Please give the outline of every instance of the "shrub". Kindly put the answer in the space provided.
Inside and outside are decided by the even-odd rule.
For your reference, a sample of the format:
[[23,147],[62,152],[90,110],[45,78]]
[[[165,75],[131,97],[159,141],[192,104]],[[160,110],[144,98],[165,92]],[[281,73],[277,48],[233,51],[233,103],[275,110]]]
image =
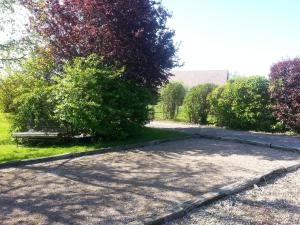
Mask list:
[[231,82],[230,81],[223,85],[218,87],[209,94],[208,98],[210,106],[210,108],[208,116],[208,121],[210,124],[214,124],[220,126],[224,126],[226,125],[230,127],[231,126],[228,125],[232,123],[230,122],[233,117],[233,112],[231,109],[232,100],[232,96],[229,98],[225,98],[221,96],[225,95],[223,96],[229,96],[231,93],[231,87],[230,89]]
[[229,81],[225,86],[217,88],[209,97],[211,108],[209,119],[210,122],[222,126],[238,129],[246,129],[268,131],[276,124],[276,121],[272,114],[272,105],[269,90],[269,81],[263,77],[253,76],[255,77],[239,78]]
[[16,106],[16,112],[13,118],[13,126],[16,131],[26,131],[30,129],[37,130],[56,130],[59,128],[59,124],[54,115],[54,110],[56,105],[55,100],[53,94],[53,86],[41,85],[41,86],[33,88],[30,92],[26,92],[16,98],[14,102]]
[[294,58],[296,59],[282,61],[272,66],[271,71],[270,77],[271,81],[271,96],[275,104],[274,109],[276,117],[281,121],[282,121],[285,127],[294,129],[300,131],[300,58]]
[[5,113],[11,113],[16,111],[16,110],[13,104],[13,100],[17,97],[18,93],[17,89],[18,89],[19,84],[19,80],[17,76],[8,76],[10,77],[6,77],[0,78],[0,110],[4,112]]
[[34,88],[42,84],[47,83],[51,84],[51,76],[55,68],[54,60],[53,59],[46,50],[37,50],[31,57],[20,64],[20,68],[14,70],[9,68],[5,71],[6,75],[0,78],[0,109],[5,112],[10,113],[16,113],[16,108],[14,102],[15,99],[25,93],[30,92]]
[[16,131],[24,131],[30,129],[41,130],[49,127],[53,127],[56,123],[53,116],[55,103],[54,105],[52,91],[53,81],[49,80],[54,68],[54,62],[51,57],[47,57],[46,54],[40,54],[43,52],[39,52],[34,54],[28,59],[21,64],[19,69],[13,71],[9,69],[7,77],[3,78],[0,87],[0,103],[3,109],[3,111],[8,112],[13,114],[13,126]]
[[209,106],[208,95],[217,87],[213,84],[204,84],[193,88],[188,92],[184,100],[184,110],[189,122],[195,123],[206,124],[207,122],[207,118],[209,111]]
[[64,126],[71,126],[76,133],[80,132],[98,136],[107,139],[122,139],[134,133],[149,120],[149,112],[148,105],[151,99],[151,96],[148,90],[137,86],[133,82],[126,81],[121,78],[122,70],[106,65],[98,56],[92,55],[86,58],[76,58],[73,62],[65,64],[63,77],[57,80],[58,84],[56,94],[58,103],[55,113]]
[[175,119],[178,113],[179,107],[182,105],[185,94],[185,90],[182,84],[178,82],[171,82],[163,87],[160,91],[160,104],[162,111],[164,120],[165,119]]

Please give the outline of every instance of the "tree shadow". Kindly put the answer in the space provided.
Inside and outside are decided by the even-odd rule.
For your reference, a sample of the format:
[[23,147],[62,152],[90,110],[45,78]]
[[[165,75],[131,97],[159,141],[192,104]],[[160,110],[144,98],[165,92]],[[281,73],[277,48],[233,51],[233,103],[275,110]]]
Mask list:
[[150,127],[158,127],[164,130],[171,130],[188,133],[193,134],[201,134],[214,136],[219,137],[231,137],[243,139],[251,141],[255,141],[269,143],[276,145],[288,147],[300,148],[300,136],[290,136],[282,134],[276,134],[260,132],[249,131],[237,130],[233,130],[224,128],[216,127],[205,126],[199,125],[200,126],[192,125],[188,125],[177,123],[167,123],[161,122],[161,125],[156,125],[154,121]]
[[[299,218],[300,211],[300,207],[294,204],[290,203],[284,199],[268,200],[253,200],[247,199],[243,196],[234,196],[221,200],[214,205],[205,207],[201,209],[195,209],[189,214],[188,218],[200,218],[209,217],[210,221],[218,221],[219,224],[262,224],[270,224],[268,225],[278,224],[284,221],[278,221],[284,218],[278,217],[277,214],[281,214],[285,216],[284,220],[290,222],[287,224],[297,224],[296,220]],[[170,224],[181,224],[180,219],[177,221],[170,222]],[[226,201],[223,206],[220,203],[220,201]]]
[[[271,149],[266,147],[231,142],[218,140],[213,140],[201,138],[196,138],[188,140],[180,141],[175,141],[179,144],[173,144],[171,148],[166,148],[168,145],[168,143],[161,144],[160,146],[152,146],[143,148],[144,150],[149,151],[154,151],[166,157],[172,157],[173,154],[180,154],[197,155],[208,156],[212,155],[219,156],[250,156],[269,161],[296,161],[300,160],[300,154],[295,152],[284,151],[275,149]],[[184,145],[184,147],[181,146]]]
[[61,223],[66,224],[126,224],[135,220],[144,220],[154,218],[173,208],[181,202],[192,199],[199,195],[251,176],[256,173],[255,168],[245,166],[241,164],[230,163],[230,156],[240,156],[250,160],[255,158],[275,166],[278,161],[284,162],[294,161],[295,154],[269,153],[263,148],[248,146],[242,149],[240,144],[218,141],[195,139],[178,141],[121,152],[91,156],[20,167],[21,168],[2,170],[0,176],[0,220],[8,224],[15,224],[25,219],[28,224],[39,222],[47,224]]

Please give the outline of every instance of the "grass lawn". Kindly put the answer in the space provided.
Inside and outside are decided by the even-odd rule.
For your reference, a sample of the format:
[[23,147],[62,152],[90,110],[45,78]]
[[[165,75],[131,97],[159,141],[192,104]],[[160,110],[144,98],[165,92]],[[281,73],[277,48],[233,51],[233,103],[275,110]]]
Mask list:
[[[164,120],[161,107],[159,105],[155,105],[154,108],[154,119],[157,120]],[[187,122],[187,120],[184,113],[184,111],[182,105],[179,109],[179,111],[177,117],[172,121],[181,122]]]
[[144,128],[142,129],[138,136],[127,139],[122,141],[112,142],[105,142],[83,145],[58,145],[38,147],[24,146],[21,145],[17,146],[15,142],[11,138],[10,130],[11,124],[8,116],[0,112],[0,163],[5,162],[24,159],[36,158],[57,155],[67,153],[83,151],[92,150],[101,148],[133,144],[145,142],[153,140],[164,139],[174,137],[186,137],[189,135],[183,133],[172,131],[158,130],[160,129]]

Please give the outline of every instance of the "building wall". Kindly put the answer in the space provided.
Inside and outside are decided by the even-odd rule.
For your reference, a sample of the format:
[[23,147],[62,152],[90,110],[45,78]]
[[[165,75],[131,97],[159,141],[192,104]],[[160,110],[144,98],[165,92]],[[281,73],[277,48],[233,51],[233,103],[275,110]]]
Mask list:
[[208,83],[212,83],[217,85],[221,85],[226,83],[228,79],[230,73],[226,70],[208,70],[206,71],[176,71],[172,73],[175,75],[170,78],[170,81],[177,81],[182,82],[185,87],[189,88],[202,84]]

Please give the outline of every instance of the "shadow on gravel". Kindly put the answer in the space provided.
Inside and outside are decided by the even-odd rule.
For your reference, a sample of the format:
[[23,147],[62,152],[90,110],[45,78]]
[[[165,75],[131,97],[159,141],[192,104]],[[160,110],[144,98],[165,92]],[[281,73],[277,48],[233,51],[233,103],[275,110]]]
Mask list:
[[[178,141],[124,152],[99,155],[26,166],[14,169],[1,170],[0,177],[0,218],[1,224],[70,224],[74,225],[81,224],[126,224],[135,220],[143,220],[153,218],[160,215],[168,209],[172,208],[181,202],[192,199],[196,196],[210,190],[217,189],[228,184],[253,175],[257,172],[257,167],[268,163],[273,167],[277,166],[277,161],[283,163],[299,159],[299,155],[280,151],[272,150],[254,146],[227,142],[197,139]],[[235,162],[232,157],[240,157],[245,162]]]
[[223,141],[204,139],[199,139],[199,142],[194,142],[184,141],[186,142],[184,150],[181,145],[175,145],[171,148],[166,151],[164,147],[165,144],[161,145],[162,149],[158,146],[154,148],[150,147],[143,148],[147,151],[154,151],[166,157],[178,157],[178,155],[186,154],[191,155],[200,155],[198,154],[209,156],[209,155],[228,156],[234,155],[245,156],[256,156],[262,159],[270,161],[283,160],[300,160],[300,154],[297,153],[284,151],[270,148],[238,143]]
[[[200,127],[186,127],[187,125],[183,126],[179,123],[176,127],[176,123],[172,127],[168,127],[168,125],[164,125],[167,127],[159,127],[160,129],[167,130],[171,130],[188,133],[193,134],[201,134],[213,136],[224,137],[230,137],[248,140],[251,141],[255,141],[267,143],[271,143],[275,145],[283,146],[287,147],[300,148],[300,136],[292,136],[284,135],[259,132],[246,131],[232,130],[223,128],[199,126]],[[152,127],[156,127],[155,125]]]
[[[135,220],[143,220],[159,215],[167,208],[173,207],[180,202],[202,193],[208,188],[218,189],[233,178],[224,176],[224,181],[213,182],[215,174],[220,174],[219,167],[208,163],[197,169],[186,166],[182,167],[175,163],[160,162],[159,158],[151,158],[151,164],[147,161],[135,161],[133,166],[110,166],[112,159],[104,160],[100,163],[91,162],[83,164],[70,160],[48,166],[24,166],[19,174],[15,174],[11,177],[6,177],[6,183],[0,175],[0,218],[1,224],[52,224],[56,223],[65,224],[87,224],[87,220],[91,224],[126,224]],[[122,159],[117,159],[114,164],[121,163]],[[198,176],[204,172],[209,176]],[[161,169],[151,169],[151,165]],[[197,182],[192,181],[197,178]]]

